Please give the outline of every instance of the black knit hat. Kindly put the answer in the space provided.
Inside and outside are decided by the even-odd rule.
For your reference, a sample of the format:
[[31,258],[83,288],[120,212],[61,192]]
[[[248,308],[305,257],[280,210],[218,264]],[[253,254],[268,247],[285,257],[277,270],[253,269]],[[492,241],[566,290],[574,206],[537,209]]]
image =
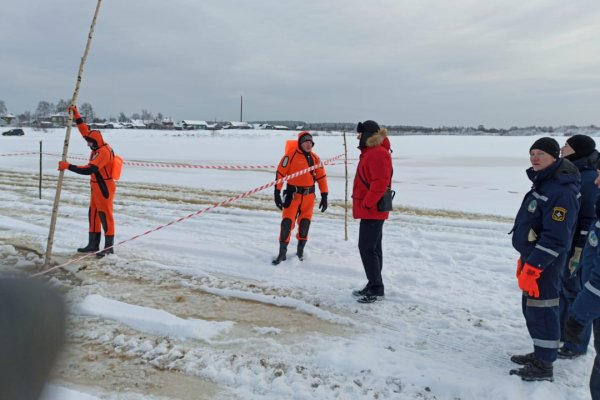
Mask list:
[[565,141],[575,152],[576,156],[582,157],[586,156],[592,153],[596,149],[596,145],[594,140],[590,137],[585,135],[578,134],[570,137]]
[[357,132],[362,134],[359,143],[359,148],[365,148],[366,146],[367,139],[372,136],[380,130],[379,126],[376,121],[370,120],[366,120],[366,121],[358,123],[357,128]]
[[560,147],[557,141],[550,137],[544,137],[535,141],[531,147],[530,146],[530,151],[534,149],[541,150],[550,155],[557,160],[560,156]]

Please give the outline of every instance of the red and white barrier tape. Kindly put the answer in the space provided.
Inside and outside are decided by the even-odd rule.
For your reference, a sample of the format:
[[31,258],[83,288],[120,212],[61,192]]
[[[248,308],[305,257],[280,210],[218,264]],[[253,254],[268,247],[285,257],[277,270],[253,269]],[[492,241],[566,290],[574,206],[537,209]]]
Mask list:
[[[154,168],[171,168],[194,169],[208,169],[231,170],[253,170],[276,169],[277,165],[199,165],[189,164],[167,163],[163,163],[148,161],[128,161],[124,160],[123,164],[127,166],[147,167]],[[25,152],[21,153],[12,153],[0,154],[0,156],[15,156],[34,155],[38,155],[39,152]],[[88,161],[90,159],[83,156],[71,155],[70,154],[69,159]],[[41,153],[44,155],[55,157],[62,157],[61,155],[54,153]],[[331,163],[328,165],[339,165],[335,163]]]
[[[283,182],[311,171],[322,166],[329,165],[334,161],[344,156],[344,154],[339,155],[331,158],[321,162],[321,163],[268,183],[256,188],[250,190],[246,192],[222,201],[178,219],[152,229],[125,240],[119,242],[111,247],[105,248],[105,250],[116,247],[162,229],[204,213],[212,209],[220,207],[231,203],[243,198],[248,197],[256,193]],[[30,277],[35,277],[43,275],[76,262],[92,256],[104,250],[100,251],[93,253],[88,253],[82,256],[40,272],[31,275]]]

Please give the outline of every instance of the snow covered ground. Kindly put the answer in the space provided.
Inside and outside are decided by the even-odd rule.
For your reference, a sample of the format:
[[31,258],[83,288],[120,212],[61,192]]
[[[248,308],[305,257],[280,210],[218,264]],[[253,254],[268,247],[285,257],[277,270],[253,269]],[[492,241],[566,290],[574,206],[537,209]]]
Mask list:
[[[387,299],[372,305],[357,304],[350,292],[366,283],[356,245],[358,222],[349,219],[349,241],[344,241],[344,164],[328,166],[331,205],[326,213],[315,212],[304,262],[292,257],[275,268],[270,262],[276,251],[280,216],[272,201],[272,188],[116,247],[116,254],[99,261],[84,258],[50,275],[50,282],[64,293],[70,306],[68,344],[44,399],[361,399],[585,399],[594,350],[582,359],[555,362],[555,383],[525,383],[507,372],[514,367],[508,356],[533,349],[520,310],[520,293],[514,277],[515,254],[507,233],[529,183],[523,171],[528,167],[528,150],[535,137],[392,136],[396,209],[384,226],[384,278]],[[38,156],[5,154],[37,151],[42,140],[44,152],[61,154],[65,130],[35,132],[28,128],[24,137],[0,137],[0,261],[6,270],[31,274],[42,264],[56,182],[58,157],[44,155],[42,200],[38,198]],[[124,240],[274,180],[273,169],[231,170],[165,168],[125,166],[116,197],[117,241]],[[230,131],[223,132],[105,131],[105,138],[125,160],[202,165],[276,165],[287,140],[295,137],[296,132]],[[76,257],[74,249],[87,241],[88,178],[66,172],[54,246],[54,260],[61,264]],[[315,138],[315,150],[324,160],[343,153],[343,137],[323,132]],[[72,131],[70,155],[86,157],[88,149],[76,130]],[[348,135],[351,180],[358,155],[354,134]]]

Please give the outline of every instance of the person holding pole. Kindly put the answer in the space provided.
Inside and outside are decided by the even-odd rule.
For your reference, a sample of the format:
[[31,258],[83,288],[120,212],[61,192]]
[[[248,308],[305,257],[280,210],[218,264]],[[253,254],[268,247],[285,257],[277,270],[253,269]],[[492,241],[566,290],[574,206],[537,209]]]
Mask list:
[[88,244],[84,247],[76,250],[85,253],[99,251],[102,229],[105,234],[105,249],[95,255],[100,258],[108,254],[113,254],[114,232],[113,202],[116,189],[116,183],[112,176],[113,172],[114,153],[111,147],[104,140],[100,131],[90,130],[74,104],[68,108],[68,112],[72,112],[79,131],[92,151],[88,165],[79,166],[71,164],[66,161],[59,161],[58,169],[62,171],[66,169],[81,175],[90,175],[91,195],[88,217],[89,221],[89,231]]

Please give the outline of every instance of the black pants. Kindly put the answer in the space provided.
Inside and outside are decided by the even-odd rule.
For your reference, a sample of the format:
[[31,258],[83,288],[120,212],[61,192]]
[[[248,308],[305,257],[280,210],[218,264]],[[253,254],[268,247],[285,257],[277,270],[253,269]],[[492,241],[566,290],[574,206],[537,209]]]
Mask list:
[[360,223],[358,247],[365,272],[368,282],[369,289],[376,295],[384,295],[384,288],[381,273],[383,265],[382,242],[382,233],[384,220],[361,219]]

